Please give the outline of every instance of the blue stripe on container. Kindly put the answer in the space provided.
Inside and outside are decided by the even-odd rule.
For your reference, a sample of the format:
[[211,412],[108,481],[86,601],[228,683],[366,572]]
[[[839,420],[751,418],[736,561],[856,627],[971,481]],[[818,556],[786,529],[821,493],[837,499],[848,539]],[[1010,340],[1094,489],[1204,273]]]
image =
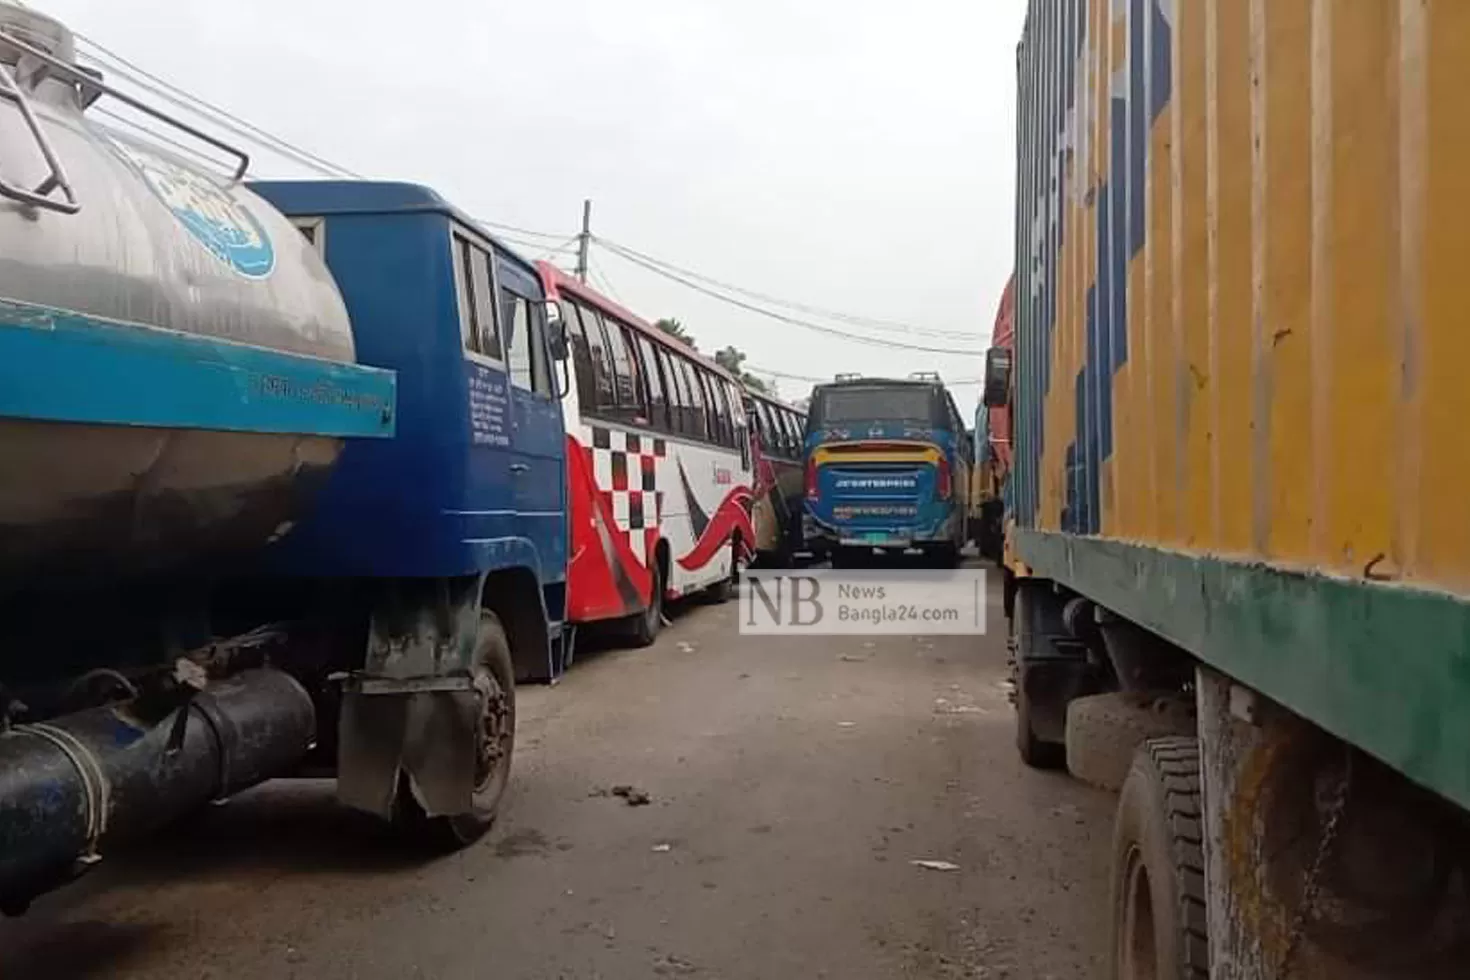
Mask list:
[[392,437],[395,430],[396,375],[392,371],[334,362],[195,335],[95,318],[70,312],[0,301],[0,417],[79,423],[352,437]]

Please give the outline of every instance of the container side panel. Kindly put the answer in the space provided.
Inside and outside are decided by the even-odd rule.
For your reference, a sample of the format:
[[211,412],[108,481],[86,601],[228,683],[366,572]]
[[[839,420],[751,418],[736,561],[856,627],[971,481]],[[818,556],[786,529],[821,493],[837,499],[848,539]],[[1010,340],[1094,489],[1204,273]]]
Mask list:
[[1130,186],[1144,203],[1146,231],[1135,231],[1133,243],[1143,247],[1147,305],[1141,325],[1147,368],[1145,426],[1148,432],[1150,464],[1147,495],[1153,504],[1153,535],[1157,540],[1173,542],[1178,536],[1176,448],[1177,412],[1174,381],[1178,360],[1178,327],[1174,321],[1173,236],[1174,156],[1170,153],[1168,120],[1154,127],[1150,117],[1145,135],[1142,113],[1168,81],[1157,79],[1157,35],[1168,29],[1154,24],[1156,11],[1146,10],[1143,0],[1132,0],[1130,15],[1131,52],[1142,50],[1142,70],[1129,73],[1136,79],[1130,94],[1130,128],[1139,128],[1130,155],[1130,164],[1142,177]]
[[1173,479],[1178,495],[1179,540],[1183,547],[1213,549],[1218,546],[1213,521],[1210,445],[1214,437],[1211,390],[1215,382],[1211,372],[1208,306],[1208,213],[1210,209],[1207,175],[1210,140],[1205,93],[1206,67],[1206,23],[1203,3],[1175,5],[1174,26],[1177,54],[1172,63],[1174,74],[1170,138],[1174,157],[1172,278],[1175,286],[1172,314],[1179,357],[1174,373],[1177,428]]
[[1252,341],[1252,142],[1249,6],[1236,0],[1210,0],[1206,3],[1208,60],[1206,96],[1209,116],[1210,253],[1207,258],[1211,349],[1210,388],[1213,441],[1212,448],[1213,522],[1217,529],[1215,547],[1226,553],[1247,554],[1251,544],[1251,497],[1253,476],[1251,389]]
[[[1470,293],[1466,264],[1470,243],[1470,117],[1465,104],[1470,85],[1470,5],[1453,0],[1438,0],[1424,5],[1429,19],[1422,32],[1427,79],[1424,157],[1418,168],[1427,189],[1422,228],[1423,291],[1422,354],[1408,383],[1420,387],[1422,400],[1423,473],[1416,500],[1397,501],[1398,506],[1419,509],[1417,578],[1443,583],[1465,593],[1470,590],[1470,456],[1465,452],[1466,420],[1470,418],[1470,385],[1465,377],[1470,366],[1470,330],[1466,329],[1465,312]],[[1403,4],[1410,18],[1420,4]]]
[[1305,0],[1253,0],[1254,67],[1263,93],[1256,101],[1256,131],[1263,141],[1254,175],[1264,209],[1256,233],[1260,268],[1255,319],[1255,457],[1264,463],[1255,476],[1254,536],[1256,548],[1266,557],[1301,562],[1310,552],[1310,531],[1321,489],[1314,477],[1313,446],[1306,439],[1311,430],[1312,376],[1311,298],[1312,216],[1311,122],[1312,62],[1311,5]]
[[1396,181],[1397,151],[1396,90],[1399,12],[1395,3],[1337,4],[1317,0],[1313,9],[1313,279],[1312,342],[1313,446],[1320,463],[1316,476],[1321,499],[1314,528],[1312,564],[1360,573],[1386,572],[1391,544],[1393,482],[1386,471],[1369,478],[1362,464],[1369,459],[1392,460],[1398,395],[1393,282],[1397,275]]

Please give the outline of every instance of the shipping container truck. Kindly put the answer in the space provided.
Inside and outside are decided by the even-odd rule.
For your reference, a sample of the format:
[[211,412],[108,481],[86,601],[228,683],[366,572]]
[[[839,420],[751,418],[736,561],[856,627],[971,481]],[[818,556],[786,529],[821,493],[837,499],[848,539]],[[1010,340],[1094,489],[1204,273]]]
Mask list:
[[[119,91],[76,63],[72,33],[48,17],[0,1],[0,914],[21,913],[39,895],[93,867],[118,844],[276,776],[336,775],[339,798],[439,847],[466,845],[490,827],[506,787],[514,745],[516,678],[556,674],[565,591],[566,533],[562,423],[543,294],[534,268],[496,244],[474,222],[420,187],[359,183],[244,185],[245,154]],[[159,142],[100,122],[119,101],[148,116]],[[171,150],[192,140],[232,160],[233,174],[219,173]]]
[[[999,386],[988,392],[983,389],[976,413],[974,464],[972,473],[970,537],[982,558],[999,566],[1003,560],[1004,526],[1004,490],[1010,467],[1010,429],[1008,399],[1004,397],[1005,385],[1000,379]],[[992,333],[990,362],[1010,358],[1014,336],[1014,276],[1003,292]],[[1002,364],[991,363],[988,377],[997,375]]]
[[1024,759],[1122,790],[1112,834],[1110,977],[1189,978],[1465,977],[1470,967],[1466,880],[1470,787],[1470,455],[1467,451],[1470,260],[1470,3],[1446,0],[1031,0],[1019,49],[1016,334],[1013,362],[998,350],[989,363],[991,404],[1010,403],[1015,456],[1008,483],[1007,598],[1014,647],[1018,742]]

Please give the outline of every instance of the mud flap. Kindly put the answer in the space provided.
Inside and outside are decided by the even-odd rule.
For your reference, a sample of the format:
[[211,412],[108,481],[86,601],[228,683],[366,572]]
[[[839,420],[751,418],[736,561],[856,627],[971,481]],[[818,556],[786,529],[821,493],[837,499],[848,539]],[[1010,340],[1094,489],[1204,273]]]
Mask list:
[[406,776],[409,787],[427,816],[469,813],[475,776],[475,735],[479,712],[478,696],[471,690],[389,694],[353,692],[344,701],[340,722],[340,750],[337,794],[343,804],[388,819],[392,816],[401,776]]
[[478,630],[481,578],[472,576],[453,580],[404,580],[387,584],[374,610],[363,670],[346,680],[339,723],[338,796],[343,804],[390,820],[400,786],[405,780],[427,816],[469,813],[474,782],[480,706],[469,672]]

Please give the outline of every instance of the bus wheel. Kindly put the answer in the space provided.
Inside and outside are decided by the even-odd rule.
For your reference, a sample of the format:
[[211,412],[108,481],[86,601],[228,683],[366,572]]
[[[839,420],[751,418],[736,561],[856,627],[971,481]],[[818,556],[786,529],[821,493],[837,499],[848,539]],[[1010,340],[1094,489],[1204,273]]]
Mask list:
[[633,644],[637,647],[647,647],[655,642],[663,624],[663,607],[665,590],[663,568],[661,561],[656,557],[650,568],[651,583],[649,601],[644,610],[631,618],[631,633]]
[[490,610],[482,610],[472,676],[474,687],[480,699],[479,725],[476,734],[476,764],[470,811],[462,814],[427,817],[407,786],[399,795],[400,811],[395,822],[416,838],[439,850],[455,850],[473,843],[483,836],[493,825],[508,784],[513,753],[516,719],[514,669],[509,642],[499,618]]
[[935,546],[927,551],[926,556],[928,566],[935,568],[954,568],[960,561],[960,552],[958,547],[952,544],[945,544]]
[[729,574],[718,582],[708,588],[705,592],[706,600],[713,604],[721,604],[727,602],[734,594],[739,574],[739,560],[740,546],[738,538],[731,544],[731,566]]
[[1147,741],[1138,751],[1120,799],[1114,830],[1112,877],[1113,945],[1110,976],[1114,980],[1153,980],[1157,978],[1207,980],[1209,973],[1209,948],[1206,917],[1198,743],[1193,737],[1170,737]]

